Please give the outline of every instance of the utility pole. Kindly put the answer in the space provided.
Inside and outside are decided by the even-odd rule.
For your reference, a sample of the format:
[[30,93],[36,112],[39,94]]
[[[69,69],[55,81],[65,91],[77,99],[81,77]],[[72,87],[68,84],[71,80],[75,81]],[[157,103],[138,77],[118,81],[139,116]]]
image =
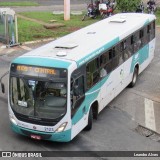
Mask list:
[[65,21],[70,20],[70,0],[64,0],[64,19]]

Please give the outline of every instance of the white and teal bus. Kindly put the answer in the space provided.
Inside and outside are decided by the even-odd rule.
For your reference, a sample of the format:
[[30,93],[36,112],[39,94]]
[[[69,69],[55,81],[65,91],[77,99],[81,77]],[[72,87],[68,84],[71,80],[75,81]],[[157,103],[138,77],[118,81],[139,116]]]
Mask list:
[[124,89],[129,85],[132,87],[136,84],[137,77],[149,64],[154,57],[155,43],[155,15],[132,13],[121,13],[113,16],[86,27],[25,54],[13,60],[10,67],[9,82],[9,115],[12,129],[18,133],[36,139],[41,139],[53,141],[66,142],[71,140],[84,129],[89,130],[92,128],[92,122],[102,110],[109,103]]

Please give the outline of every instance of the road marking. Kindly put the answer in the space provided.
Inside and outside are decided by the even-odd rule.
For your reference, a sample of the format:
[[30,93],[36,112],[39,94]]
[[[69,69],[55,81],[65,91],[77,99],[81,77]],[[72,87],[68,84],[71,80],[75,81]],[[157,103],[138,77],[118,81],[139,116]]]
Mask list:
[[30,51],[33,49],[26,46],[20,46],[21,48],[25,50]]
[[16,50],[14,49],[10,49],[5,53],[9,54],[13,52],[14,51]]
[[5,49],[7,47],[5,46],[1,46],[0,49]]
[[144,102],[145,106],[145,126],[150,129],[154,131],[156,131],[155,117],[154,110],[154,104],[152,100],[145,98]]
[[0,48],[0,52],[1,52],[5,49],[2,48]]

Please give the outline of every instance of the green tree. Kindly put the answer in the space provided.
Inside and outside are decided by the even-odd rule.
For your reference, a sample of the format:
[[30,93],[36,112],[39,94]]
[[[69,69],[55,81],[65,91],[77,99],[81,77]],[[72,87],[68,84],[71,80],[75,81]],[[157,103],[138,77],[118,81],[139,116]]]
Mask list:
[[117,0],[117,7],[120,11],[125,12],[135,12],[137,8],[141,2],[141,0]]

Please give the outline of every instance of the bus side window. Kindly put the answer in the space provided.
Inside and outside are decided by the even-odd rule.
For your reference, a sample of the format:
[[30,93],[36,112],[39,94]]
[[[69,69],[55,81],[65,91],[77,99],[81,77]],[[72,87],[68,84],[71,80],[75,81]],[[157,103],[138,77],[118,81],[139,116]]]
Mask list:
[[127,48],[126,48],[128,53],[128,57],[132,57],[131,56],[133,52],[133,46],[131,44],[131,37],[128,37],[126,40],[126,42]]
[[151,24],[151,40],[155,38],[155,22],[154,20]]
[[151,25],[150,23],[147,27],[147,38],[148,36],[147,40],[148,38],[148,43],[151,39]]
[[73,84],[73,96],[75,96],[77,100],[80,96],[81,98],[84,94],[84,76],[82,76],[78,78],[78,80],[77,78]]
[[131,45],[133,46],[133,50],[132,54],[136,53],[138,51],[139,47],[139,46],[141,43],[142,42],[138,41],[139,39],[139,37],[136,32],[135,34],[131,36]]
[[107,51],[100,56],[100,77],[102,78],[106,76],[107,74],[111,72],[112,68],[112,64],[110,63],[112,63],[111,58],[112,60],[112,54],[111,50],[109,51]]
[[85,96],[85,92],[84,81],[84,77],[83,75],[78,78],[72,81],[71,79],[71,101],[72,113],[72,117],[73,115],[80,106],[84,100]]
[[100,78],[102,78],[106,76],[108,72],[107,73],[107,68],[105,67],[107,62],[109,61],[109,56],[108,52],[103,53],[100,57]]
[[89,89],[90,88],[98,82],[100,78],[99,67],[99,58],[97,58],[88,63],[86,67],[87,79],[87,88]]
[[[119,58],[123,57],[124,61],[125,61],[131,56],[128,48],[127,40],[125,40],[120,43],[121,52],[123,56],[119,56],[121,57]],[[121,59],[119,60],[121,65],[121,63],[124,63],[120,61],[122,60]]]
[[146,25],[144,28],[144,36],[143,41],[145,46],[148,42],[148,38],[147,27]]
[[134,51],[135,39],[134,35],[131,36],[131,40],[132,52],[130,53],[134,54]]
[[140,48],[144,46],[145,43],[144,38],[144,29],[141,29],[139,32],[139,38],[141,41]]
[[116,50],[114,46],[112,49],[112,70],[114,70],[119,64],[119,51],[118,53],[117,48]]
[[135,53],[140,49],[141,45],[141,43],[142,43],[140,38],[139,37],[139,31],[135,33],[134,36],[134,43],[135,41],[134,46],[134,53]]

